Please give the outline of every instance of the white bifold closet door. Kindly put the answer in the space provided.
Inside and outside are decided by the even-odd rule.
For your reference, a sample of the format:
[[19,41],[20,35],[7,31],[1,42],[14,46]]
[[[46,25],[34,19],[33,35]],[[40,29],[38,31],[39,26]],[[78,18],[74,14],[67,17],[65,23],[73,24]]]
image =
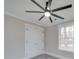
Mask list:
[[34,25],[26,24],[26,29],[25,33],[26,31],[25,36],[25,53],[28,58],[29,58],[42,54],[44,51],[44,29],[40,27]]

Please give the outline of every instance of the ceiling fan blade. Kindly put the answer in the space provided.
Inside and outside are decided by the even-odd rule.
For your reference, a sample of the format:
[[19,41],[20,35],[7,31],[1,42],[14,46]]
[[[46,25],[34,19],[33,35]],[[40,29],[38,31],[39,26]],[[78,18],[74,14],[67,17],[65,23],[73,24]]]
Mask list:
[[45,11],[47,11],[48,3],[47,1],[46,4]]
[[61,19],[65,19],[64,18],[55,14],[51,13],[51,15],[57,17]]
[[45,12],[39,11],[26,11],[24,12],[33,13],[43,13]]
[[39,21],[43,18],[44,18],[45,15],[41,16],[43,17],[40,17]]
[[51,24],[53,22],[51,18],[52,17],[49,17]]
[[35,1],[33,0],[31,0],[31,1],[43,10],[46,10],[44,8]]
[[63,7],[57,8],[51,11],[53,12],[60,11],[58,10],[63,10],[69,8],[73,7],[72,6],[72,4],[64,6]]

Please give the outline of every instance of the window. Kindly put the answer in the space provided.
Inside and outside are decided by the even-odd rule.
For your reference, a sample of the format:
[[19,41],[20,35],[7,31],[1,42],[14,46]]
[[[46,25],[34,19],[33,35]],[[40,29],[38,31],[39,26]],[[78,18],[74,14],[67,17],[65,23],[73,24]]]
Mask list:
[[66,23],[64,24],[60,24],[59,27],[59,49],[69,51],[73,51],[74,45],[74,24],[72,23]]

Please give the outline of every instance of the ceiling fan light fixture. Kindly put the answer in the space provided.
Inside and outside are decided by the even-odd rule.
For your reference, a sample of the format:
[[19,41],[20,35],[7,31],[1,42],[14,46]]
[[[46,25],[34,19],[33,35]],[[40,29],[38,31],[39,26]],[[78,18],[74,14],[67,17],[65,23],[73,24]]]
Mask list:
[[49,12],[45,12],[44,14],[47,18],[48,16],[49,18],[50,14]]

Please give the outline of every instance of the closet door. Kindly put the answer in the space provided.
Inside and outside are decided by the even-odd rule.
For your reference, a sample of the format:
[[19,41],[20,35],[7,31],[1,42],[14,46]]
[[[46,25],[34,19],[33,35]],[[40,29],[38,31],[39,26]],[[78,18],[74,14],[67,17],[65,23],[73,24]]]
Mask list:
[[26,30],[26,36],[27,34],[26,39],[26,53],[28,58],[30,58],[38,55],[43,53],[44,51],[44,35],[43,30],[44,32],[43,28],[41,28],[36,26],[30,25],[25,26],[27,27]]

